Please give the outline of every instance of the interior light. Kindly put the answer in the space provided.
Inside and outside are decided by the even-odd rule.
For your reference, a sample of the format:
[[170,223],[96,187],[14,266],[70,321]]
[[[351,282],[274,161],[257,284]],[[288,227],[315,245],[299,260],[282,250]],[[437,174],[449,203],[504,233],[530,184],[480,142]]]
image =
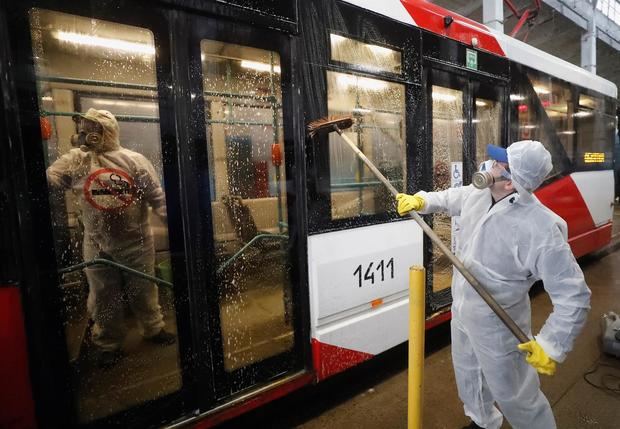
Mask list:
[[330,38],[332,42],[339,43],[343,42],[347,40],[348,39],[344,37],[336,34],[330,34]]
[[534,88],[533,88],[536,93],[540,95],[546,95],[550,93],[550,91],[544,87],[540,86],[534,86]]
[[520,128],[529,129],[534,129],[538,127],[537,125],[525,125]]
[[568,131],[564,131],[558,132],[558,134],[565,135],[573,135],[577,133],[573,130],[566,130]]
[[594,114],[591,112],[584,111],[580,111],[573,114],[573,117],[582,118],[591,116]]
[[481,100],[476,100],[476,103],[475,101],[476,106],[481,107],[487,106],[487,103]]
[[521,101],[525,100],[525,97],[521,95],[517,94],[510,94],[510,100],[513,101]]
[[432,95],[432,99],[435,101],[453,102],[457,100],[455,95],[438,92],[433,92]]
[[144,108],[153,109],[157,107],[155,103],[151,102],[141,101],[125,101],[121,100],[99,99],[93,99],[91,103],[101,106],[127,107],[138,108]]
[[110,38],[106,38],[84,34],[61,31],[55,31],[55,37],[60,41],[82,45],[112,49],[118,51],[135,53],[151,55],[155,55],[155,48],[153,45]]
[[350,86],[357,87],[371,91],[379,91],[387,89],[387,84],[382,81],[350,75],[340,74],[337,78],[338,84],[344,86]]
[[395,52],[391,49],[376,45],[367,44],[366,46],[375,54],[378,55],[382,55],[384,56],[391,55]]
[[44,96],[40,99],[42,99],[42,101],[53,101],[53,98],[50,96]]
[[[271,65],[267,63],[245,60],[241,60],[241,67],[263,72],[271,72]],[[281,73],[281,69],[279,65],[274,65],[272,70],[276,73]]]

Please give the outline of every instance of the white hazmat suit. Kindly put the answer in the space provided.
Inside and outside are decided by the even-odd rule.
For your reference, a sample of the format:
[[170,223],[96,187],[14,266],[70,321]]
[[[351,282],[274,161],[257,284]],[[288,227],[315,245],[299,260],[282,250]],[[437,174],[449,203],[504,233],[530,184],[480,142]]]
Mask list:
[[[535,281],[542,280],[553,305],[553,310],[536,339],[550,358],[562,363],[585,322],[589,307],[590,291],[567,242],[567,225],[562,219],[540,203],[530,192],[539,186],[552,169],[550,155],[539,142],[525,141],[515,143],[507,149],[509,166],[515,188],[519,191],[504,198],[493,205],[490,189],[477,189],[471,185],[438,192],[419,192],[426,202],[421,213],[445,212],[452,216],[460,216],[460,229],[456,255],[531,339],[531,312],[528,291]],[[495,429],[500,428],[504,415],[515,429],[551,429],[557,427],[548,401],[541,391],[538,374],[517,348],[519,342],[455,268],[452,283],[452,355],[459,396],[464,404],[465,414],[481,427]],[[502,413],[493,405],[498,404]]]
[[[85,262],[100,256],[153,276],[155,255],[153,238],[148,218],[148,205],[165,223],[166,211],[165,197],[153,166],[150,161],[141,154],[121,147],[119,141],[119,126],[114,115],[104,110],[89,109],[82,118],[101,124],[103,138],[92,145],[83,145],[79,148],[74,148],[54,162],[47,170],[48,182],[53,189],[72,190],[79,203],[84,230],[83,255]],[[93,330],[93,342],[103,350],[116,351],[120,349],[126,332],[124,322],[124,296],[144,330],[144,338],[154,337],[162,331],[164,323],[158,299],[158,290],[153,282],[123,273],[111,267],[96,265],[85,269],[89,285],[88,308],[95,323]]]

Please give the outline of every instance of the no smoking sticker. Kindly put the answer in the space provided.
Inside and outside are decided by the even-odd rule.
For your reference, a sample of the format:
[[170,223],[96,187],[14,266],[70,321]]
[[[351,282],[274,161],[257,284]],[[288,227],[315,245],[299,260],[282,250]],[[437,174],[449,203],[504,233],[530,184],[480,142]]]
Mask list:
[[103,211],[113,212],[122,210],[130,205],[135,200],[135,186],[133,178],[124,171],[119,169],[111,168],[102,168],[91,173],[87,178],[84,184],[83,190],[86,201],[96,209]]

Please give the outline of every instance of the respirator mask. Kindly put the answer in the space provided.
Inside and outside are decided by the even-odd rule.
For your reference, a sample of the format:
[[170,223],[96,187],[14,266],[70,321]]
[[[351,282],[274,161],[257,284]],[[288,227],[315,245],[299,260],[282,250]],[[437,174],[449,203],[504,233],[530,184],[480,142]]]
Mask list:
[[[508,181],[512,180],[510,174],[501,164],[494,160],[487,160],[481,164],[478,172],[474,173],[472,179],[472,183],[476,188],[481,189],[489,188],[495,183],[501,181]],[[499,176],[495,176],[493,172],[499,173]]]
[[92,150],[98,151],[101,147],[103,142],[103,134],[100,130],[101,126],[99,124],[83,120],[79,122],[78,130],[78,134],[72,135],[70,140],[73,147],[78,147],[85,152]]

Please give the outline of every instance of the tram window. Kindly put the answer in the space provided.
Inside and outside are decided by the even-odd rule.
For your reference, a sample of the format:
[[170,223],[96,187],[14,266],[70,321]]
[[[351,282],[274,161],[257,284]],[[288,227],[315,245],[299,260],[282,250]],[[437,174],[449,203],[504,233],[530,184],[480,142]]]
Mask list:
[[575,126],[577,131],[576,136],[575,164],[577,168],[584,170],[597,169],[609,169],[613,168],[613,147],[614,135],[616,124],[616,118],[605,113],[605,101],[601,98],[584,94],[580,94],[578,100],[578,108],[574,114]]
[[542,98],[551,92],[551,85],[549,80],[530,73],[526,74],[521,74],[517,72],[512,82],[510,98],[511,102],[511,111],[513,119],[511,123],[511,133],[512,141],[525,140],[536,140],[541,142],[550,153],[552,158],[553,168],[549,175],[553,176],[570,171],[571,167],[571,161],[567,155],[567,151],[563,145],[562,141],[557,133],[552,120],[545,110],[545,104],[549,104]]
[[389,72],[387,73],[402,74],[402,55],[400,51],[377,45],[362,42],[336,34],[330,33],[331,60],[356,66],[362,70],[374,73]]
[[[176,323],[172,289],[132,275],[128,268],[171,281],[165,196],[159,184],[163,181],[154,43],[153,34],[146,29],[41,9],[30,9],[30,21],[40,112],[51,125],[50,137],[42,141],[47,157],[51,212],[58,266],[70,270],[61,277],[65,319],[66,344],[74,373],[77,408],[80,422],[92,421],[174,392],[182,387],[178,349],[173,342]],[[76,265],[96,259],[110,260],[121,265],[122,269],[99,264],[82,270]],[[85,130],[100,136],[77,141],[78,147],[72,147],[72,134]],[[90,107],[98,111],[88,116],[97,120],[71,119],[77,113],[85,114]],[[116,135],[113,115],[118,122],[118,141]],[[153,343],[159,340],[169,345]]]
[[492,144],[498,146],[502,146],[501,136],[502,128],[502,104],[498,101],[477,97],[475,101],[475,115],[473,122],[475,126],[476,144],[476,162],[480,163],[487,159],[487,154],[486,150],[487,144]]
[[[433,191],[441,191],[449,188],[462,186],[463,156],[463,126],[465,119],[463,108],[463,92],[455,89],[432,85],[432,132],[433,154]],[[449,288],[451,284],[452,274],[452,265],[449,260],[434,243],[432,249],[432,264],[433,270],[432,285],[434,293]],[[457,235],[452,233],[458,225],[458,218],[449,216],[443,213],[437,213],[433,215],[433,229],[444,243],[452,242],[453,250],[456,246]],[[461,171],[460,177],[451,173],[455,171]]]
[[574,113],[574,108],[571,89],[569,85],[559,80],[547,76],[543,77],[533,76],[531,73],[529,76],[536,94],[537,94],[541,104],[544,109],[556,135],[560,142],[569,160],[574,161],[575,131]]
[[[388,179],[401,191],[405,189],[405,85],[337,72],[327,71],[328,95],[328,110],[330,115],[349,114],[354,116],[354,125],[345,132]],[[331,133],[329,137],[332,219],[345,219],[393,211],[393,199],[389,193],[373,174],[340,139],[337,134]]]
[[207,139],[212,195],[212,217],[217,261],[220,320],[225,370],[231,372],[291,349],[294,343],[292,323],[291,281],[289,276],[288,227],[282,110],[281,72],[279,55],[275,52],[239,45],[203,39],[201,46]]

